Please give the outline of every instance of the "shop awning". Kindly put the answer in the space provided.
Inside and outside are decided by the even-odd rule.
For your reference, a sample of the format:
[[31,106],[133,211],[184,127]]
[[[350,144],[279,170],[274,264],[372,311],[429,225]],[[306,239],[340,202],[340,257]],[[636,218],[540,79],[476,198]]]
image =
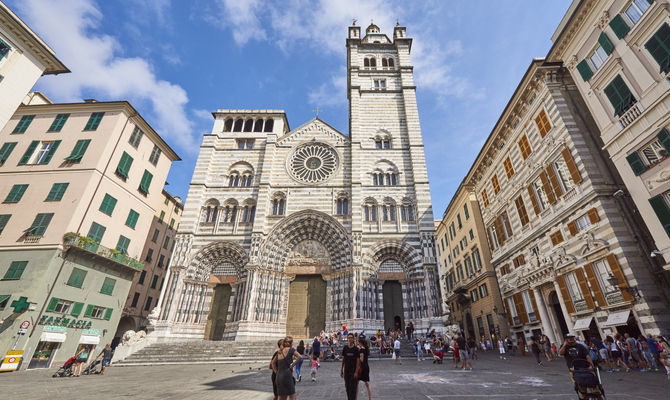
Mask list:
[[86,335],[81,335],[79,343],[82,344],[89,344],[98,345],[100,342],[100,336]]
[[630,312],[630,310],[625,310],[627,311],[623,311],[609,314],[607,319],[603,326],[615,326],[626,325],[627,323]]
[[584,330],[588,329],[592,320],[592,316],[587,318],[579,319],[575,322],[573,329],[574,331]]
[[51,342],[56,342],[61,343],[65,342],[67,337],[66,333],[44,331],[41,335],[40,340],[40,341]]

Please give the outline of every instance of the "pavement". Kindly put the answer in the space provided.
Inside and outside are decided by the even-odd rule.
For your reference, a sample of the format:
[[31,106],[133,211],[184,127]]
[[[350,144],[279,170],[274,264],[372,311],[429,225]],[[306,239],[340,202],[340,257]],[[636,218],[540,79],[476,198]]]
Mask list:
[[[52,378],[53,370],[33,370],[0,374],[0,392],[3,398],[66,400],[77,399],[208,399],[227,400],[272,399],[270,376],[267,364],[246,364],[182,365],[109,367],[104,376],[96,375],[73,378]],[[495,352],[480,354],[480,359],[474,361],[474,369],[465,371],[453,369],[453,361],[446,360],[441,366],[428,361],[419,362],[405,357],[401,366],[390,360],[370,361],[371,388],[374,399],[472,400],[477,399],[552,400],[577,398],[569,379],[565,362],[561,359],[548,363],[543,367],[537,367],[531,355],[511,357],[501,361]],[[670,382],[664,372],[634,372],[601,373],[608,399],[640,399],[657,400],[669,398]],[[303,363],[303,380],[296,385],[297,399],[345,399],[343,381],[339,376],[339,363],[323,361],[318,372],[316,384],[310,381],[308,363]],[[367,394],[362,383],[359,387],[359,399],[366,400]]]

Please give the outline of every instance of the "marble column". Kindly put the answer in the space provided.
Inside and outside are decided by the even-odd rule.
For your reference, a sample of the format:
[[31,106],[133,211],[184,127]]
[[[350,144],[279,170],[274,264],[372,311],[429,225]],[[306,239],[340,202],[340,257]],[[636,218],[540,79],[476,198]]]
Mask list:
[[541,322],[544,334],[548,336],[551,342],[556,342],[554,336],[554,331],[551,326],[545,302],[541,292],[541,288],[536,286],[533,290]]
[[560,304],[564,319],[568,328],[569,333],[575,334],[575,331],[573,330],[574,324],[567,310],[558,282],[555,280],[553,281],[558,300]]

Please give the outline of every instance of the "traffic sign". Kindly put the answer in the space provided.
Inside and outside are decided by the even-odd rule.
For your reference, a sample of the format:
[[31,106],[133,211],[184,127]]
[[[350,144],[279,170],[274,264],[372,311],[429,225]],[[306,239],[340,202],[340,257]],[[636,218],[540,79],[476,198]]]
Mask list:
[[24,329],[23,330],[27,329],[30,325],[30,321],[26,321],[28,320],[24,321],[20,324],[20,329]]

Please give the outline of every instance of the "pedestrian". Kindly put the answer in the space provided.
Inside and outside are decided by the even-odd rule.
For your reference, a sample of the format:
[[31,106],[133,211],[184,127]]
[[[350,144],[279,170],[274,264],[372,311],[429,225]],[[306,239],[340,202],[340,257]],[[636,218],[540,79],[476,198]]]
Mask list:
[[370,380],[369,373],[370,371],[368,362],[369,354],[369,346],[366,337],[363,335],[359,335],[359,347],[360,369],[360,373],[358,379],[364,383],[367,390],[369,400],[372,400],[371,389],[369,382]]
[[296,364],[295,369],[295,370],[297,377],[297,381],[300,382],[301,380],[301,367],[303,362],[303,358],[305,355],[305,348],[304,341],[302,340],[301,339],[296,349],[296,351],[301,357]]
[[[574,370],[573,363],[575,359],[586,359],[591,365],[589,369],[593,370],[594,369],[592,360],[586,347],[578,343],[575,336],[569,333],[565,335],[565,340],[557,354],[564,356],[567,365],[569,369],[569,375],[574,384],[573,372]],[[580,398],[585,398],[585,388],[578,387]]]
[[505,353],[506,355],[505,349],[505,345],[502,339],[499,339],[498,341],[498,345],[500,357],[500,359],[502,359],[506,360],[506,358]]
[[318,369],[319,365],[318,361],[318,357],[315,353],[311,358],[311,378],[312,382],[316,382],[316,376]]
[[102,355],[102,365],[100,375],[104,375],[107,366],[110,364],[112,356],[112,351],[111,346],[108,342],[105,346],[101,352],[96,358],[96,359]]
[[420,339],[416,338],[415,341],[415,345],[417,352],[417,361],[424,361],[423,346]]
[[[278,355],[278,351],[276,351],[273,355],[270,362],[269,367],[272,371],[271,380],[272,380],[273,392],[273,400],[278,400],[279,396],[277,391],[276,380],[276,376],[277,370],[275,364],[276,359]],[[279,349],[280,348],[283,342],[283,339],[279,339],[277,343]]]
[[397,336],[394,343],[394,347],[395,363],[403,364],[402,363],[402,361],[400,349],[400,341],[398,337]]
[[670,360],[667,352],[664,352],[660,354],[660,360],[663,366],[665,367],[668,379],[669,381],[670,379]]
[[312,354],[316,355],[318,361],[321,357],[321,344],[319,338],[316,336],[315,335],[312,345]]
[[630,333],[625,333],[624,335],[627,348],[630,355],[631,360],[631,365],[637,366],[641,372],[646,370],[646,363],[643,358],[641,351],[641,347],[636,339],[629,334]]
[[534,356],[536,360],[537,366],[543,366],[541,359],[541,353],[542,353],[540,345],[534,336],[530,338],[530,345],[529,345],[531,352]]
[[[613,339],[608,336],[605,342],[609,341],[610,345],[611,356],[615,367],[619,367],[622,363],[625,368],[627,373],[631,370],[622,358],[623,352],[621,341],[617,339]],[[617,333],[616,337],[617,336],[621,337]],[[616,370],[619,371],[619,369]]]
[[292,346],[293,342],[293,338],[291,336],[287,336],[283,341],[276,357],[273,361],[275,367],[272,369],[276,371],[276,383],[279,400],[287,400],[285,399],[295,400],[296,396],[295,386],[295,382],[292,371],[298,361],[301,357]]
[[340,372],[340,376],[344,378],[346,394],[348,400],[356,400],[358,384],[358,375],[360,367],[360,352],[355,343],[353,334],[349,333],[347,337],[348,344],[343,348],[342,355],[342,360]]
[[454,364],[454,369],[458,368],[458,367],[460,363],[460,349],[457,341],[455,339],[452,343],[453,354]]
[[76,359],[72,377],[80,377],[83,367],[87,360],[89,355],[89,351],[88,346],[82,346],[82,348],[76,353],[75,357]]
[[470,338],[468,342],[468,345],[470,353],[471,360],[474,360],[478,359],[477,350],[478,352],[478,347],[474,339],[472,338]]
[[519,349],[522,356],[525,356],[525,345],[523,339],[520,337],[518,337],[517,340],[517,344]]
[[553,361],[553,356],[552,345],[551,341],[548,337],[547,335],[542,335],[542,339],[541,344],[543,348],[544,354],[547,359],[547,361]]

